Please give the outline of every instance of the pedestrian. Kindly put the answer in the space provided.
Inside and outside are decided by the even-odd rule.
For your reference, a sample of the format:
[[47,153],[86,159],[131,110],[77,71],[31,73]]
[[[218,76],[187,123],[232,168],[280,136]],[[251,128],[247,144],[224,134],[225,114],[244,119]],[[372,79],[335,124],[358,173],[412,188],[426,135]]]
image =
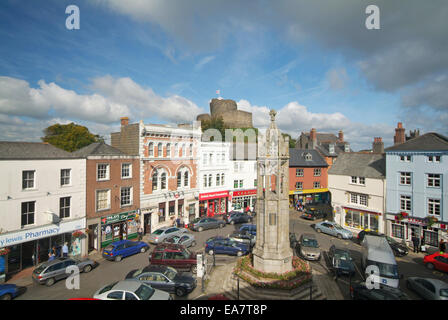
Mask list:
[[178,217],[176,220],[176,227],[181,227],[181,219]]
[[423,235],[420,240],[420,244],[421,250],[422,252],[426,252],[426,249],[424,237]]
[[68,244],[69,243],[65,242],[62,248],[62,254],[64,258],[67,258],[68,256]]
[[443,254],[445,250],[445,243],[443,239],[441,239],[439,243],[439,250],[441,254]]
[[414,233],[412,235],[412,239],[414,251],[414,253],[418,253],[419,251],[419,246],[420,240],[418,236]]
[[52,250],[51,252],[50,250],[48,257],[49,255],[49,257],[48,261],[52,261],[55,260],[55,255]]
[[143,227],[142,229],[141,225],[139,225],[138,230],[138,240],[141,241],[143,236]]

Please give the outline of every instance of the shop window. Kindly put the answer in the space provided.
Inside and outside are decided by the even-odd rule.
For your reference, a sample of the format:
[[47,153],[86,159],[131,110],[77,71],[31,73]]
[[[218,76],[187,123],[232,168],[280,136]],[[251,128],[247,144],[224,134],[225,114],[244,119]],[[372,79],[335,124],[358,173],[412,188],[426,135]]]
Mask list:
[[393,222],[392,227],[392,236],[396,238],[403,239],[404,239],[404,226],[399,224],[394,224]]
[[169,215],[171,216],[175,214],[175,201],[170,201],[169,204]]
[[35,201],[30,201],[32,202],[22,202],[21,209],[21,223],[22,227],[28,225],[34,224],[35,210]]
[[379,219],[378,215],[375,215],[372,214],[368,215],[370,218],[370,222],[369,229],[374,231],[379,232]]
[[425,244],[432,245],[430,246],[438,247],[439,244],[438,239],[438,232],[431,231],[427,230],[424,230],[424,234]]

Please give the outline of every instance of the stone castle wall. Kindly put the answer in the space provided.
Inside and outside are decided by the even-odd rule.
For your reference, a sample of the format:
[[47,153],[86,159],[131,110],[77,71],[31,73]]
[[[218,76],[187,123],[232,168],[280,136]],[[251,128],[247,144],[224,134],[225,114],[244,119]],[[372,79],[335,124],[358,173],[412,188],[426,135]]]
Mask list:
[[210,103],[210,114],[201,114],[197,116],[197,121],[204,121],[209,120],[214,117],[222,117],[225,125],[231,128],[242,128],[253,127],[252,118],[252,113],[244,111],[237,110],[237,106],[236,102],[230,99],[212,99]]

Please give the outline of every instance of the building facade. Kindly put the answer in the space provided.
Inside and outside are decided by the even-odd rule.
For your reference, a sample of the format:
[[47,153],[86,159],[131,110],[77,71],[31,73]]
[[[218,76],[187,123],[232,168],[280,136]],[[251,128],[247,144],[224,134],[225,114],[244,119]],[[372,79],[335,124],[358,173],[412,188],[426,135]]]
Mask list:
[[365,230],[369,230],[376,231],[381,233],[385,233],[385,204],[386,188],[385,165],[385,154],[363,153],[344,153],[339,156],[337,161],[328,172],[328,187],[331,193],[332,203],[334,211],[334,221],[355,233]]
[[165,125],[146,125],[141,121],[136,124],[129,125],[129,118],[121,118],[121,132],[111,134],[111,145],[130,155],[138,155],[140,159],[140,223],[150,226],[149,233],[163,226],[172,225],[177,218],[187,223],[199,215],[198,206],[199,197],[197,164],[198,158],[198,145],[201,135],[200,127],[194,126],[180,125],[176,127]]
[[387,214],[387,230],[389,235],[400,240],[411,241],[413,233],[424,238],[425,244],[436,247],[441,239],[448,239],[447,233],[448,219],[448,208],[444,206],[448,201],[448,192],[446,186],[448,186],[448,138],[436,133],[428,133],[423,135],[404,141],[386,149],[387,165],[386,169],[387,175],[387,200],[386,204]]
[[255,210],[255,207],[257,195],[257,145],[254,143],[233,143],[230,148],[231,168],[231,175],[230,177],[231,189],[230,193],[231,197],[231,210],[240,211],[244,210],[249,207],[251,211]]
[[230,160],[230,143],[216,142],[200,142],[199,147],[198,173],[199,185],[199,216],[207,216],[212,217],[216,215],[222,215],[229,212],[230,204],[230,192],[232,184],[231,177],[232,162]]
[[74,155],[86,158],[86,202],[87,234],[85,244],[89,252],[95,250],[99,251],[110,243],[119,240],[136,238],[138,225],[140,221],[138,212],[140,207],[140,164],[138,156],[131,156],[104,143],[93,143],[73,153]]
[[67,242],[69,249],[69,255],[79,257],[88,253],[81,239],[85,237],[86,221],[86,210],[85,206],[86,184],[85,159],[77,158],[71,154],[48,144],[42,143],[14,142],[0,142],[0,175],[2,179],[0,186],[0,250],[7,254],[1,256],[4,260],[6,273],[14,273],[26,268],[48,260],[50,251],[55,248],[57,255],[61,255],[61,247]]
[[290,205],[303,205],[307,203],[328,203],[330,200],[330,196],[328,188],[328,165],[324,158],[315,150],[299,149],[291,149],[288,151],[290,152],[289,171],[289,199]]

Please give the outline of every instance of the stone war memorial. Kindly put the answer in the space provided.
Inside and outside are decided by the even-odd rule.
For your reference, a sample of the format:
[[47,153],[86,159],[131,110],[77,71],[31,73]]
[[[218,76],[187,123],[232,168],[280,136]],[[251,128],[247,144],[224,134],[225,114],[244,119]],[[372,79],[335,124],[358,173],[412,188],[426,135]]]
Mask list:
[[[261,134],[258,138],[257,169],[257,178],[259,182],[257,186],[256,218],[257,226],[256,243],[252,253],[238,260],[233,271],[233,276],[228,285],[232,287],[230,294],[235,298],[235,286],[237,289],[239,298],[246,299],[259,299],[272,300],[276,299],[289,300],[309,299],[312,280],[311,266],[306,261],[294,256],[290,245],[289,234],[289,204],[288,199],[289,189],[289,138],[283,137],[275,122],[276,111],[271,110],[270,114],[271,120],[270,125],[265,134]],[[238,281],[237,287],[230,283]]]

